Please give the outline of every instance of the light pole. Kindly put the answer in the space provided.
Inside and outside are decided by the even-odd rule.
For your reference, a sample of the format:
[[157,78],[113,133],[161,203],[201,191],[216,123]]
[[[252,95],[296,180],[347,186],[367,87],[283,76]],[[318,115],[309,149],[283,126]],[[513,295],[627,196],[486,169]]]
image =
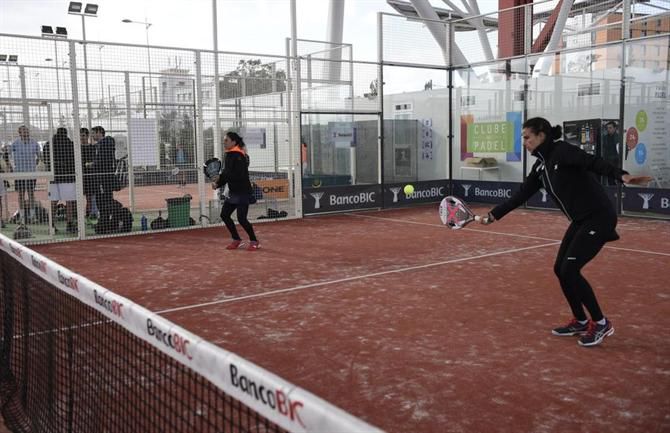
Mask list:
[[87,109],[88,126],[90,131],[92,123],[92,112],[89,93],[88,69],[87,64],[87,47],[85,27],[85,17],[97,17],[98,4],[87,4],[83,12],[82,11],[82,2],[70,2],[68,9],[68,14],[81,16],[82,26],[84,57],[85,86]]
[[145,31],[147,50],[147,54],[149,73],[149,86],[150,94],[152,98],[152,102],[155,102],[153,96],[152,80],[151,76],[152,72],[151,63],[150,49],[149,40],[149,29],[152,25],[152,23],[147,22],[147,18],[145,16],[145,21],[139,21],[128,19],[127,18],[122,20],[123,23],[140,24],[145,26]]
[[[51,26],[47,26],[43,25],[41,28],[42,37],[46,38],[50,38],[54,40],[55,54],[57,86],[58,92],[58,102],[59,122],[62,122],[61,105],[59,85],[59,70],[60,66],[58,59],[58,52],[57,39],[61,38],[66,40],[67,36],[67,32],[66,28],[62,27],[56,27],[56,31],[55,34]],[[45,59],[46,61],[50,61],[50,59]]]
[[40,76],[40,72],[38,71],[34,72],[33,71],[33,76],[34,76],[37,87],[37,91],[38,99],[42,98],[41,97],[41,93]]
[[4,54],[0,54],[0,63],[5,64],[7,72],[8,94],[8,98],[11,98],[11,92],[12,94],[9,67],[10,64],[16,65],[18,61],[18,55],[9,54],[11,55]]
[[[58,74],[58,70],[59,66],[57,61],[56,63],[56,70],[57,78],[56,82],[57,88],[57,96],[58,100],[59,120],[60,121],[61,112],[60,109],[60,100],[61,98],[59,81]],[[45,58],[44,60],[47,62],[51,62],[55,60],[51,58]]]
[[[104,86],[103,82],[102,63],[102,55],[101,50],[106,46],[104,45],[99,45],[98,50],[99,48],[99,52],[98,56],[99,60],[100,78],[100,85],[101,99],[101,103],[104,107]],[[110,129],[111,127],[111,122],[110,124]]]

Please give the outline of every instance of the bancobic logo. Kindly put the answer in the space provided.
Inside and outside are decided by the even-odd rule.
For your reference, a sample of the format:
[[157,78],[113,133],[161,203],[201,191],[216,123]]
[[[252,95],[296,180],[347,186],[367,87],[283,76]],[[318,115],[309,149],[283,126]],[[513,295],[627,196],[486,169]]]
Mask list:
[[653,199],[654,195],[653,193],[638,193],[638,196],[643,199],[643,202],[642,209],[649,209],[649,203],[652,197]]
[[398,201],[398,195],[401,189],[400,187],[393,187],[388,189],[393,193],[393,203],[397,203]]
[[316,209],[320,209],[321,206],[320,201],[324,194],[323,192],[320,192],[316,193],[310,193],[310,194],[313,198],[315,202],[314,208]]
[[474,192],[474,196],[479,197],[504,198],[510,198],[512,195],[512,189],[508,188],[486,189],[484,188],[475,187]]
[[[642,209],[650,209],[651,200],[656,195],[653,193],[638,193],[637,195],[643,200]],[[659,197],[661,198],[654,201],[660,204],[659,205],[661,209],[666,209],[670,208],[670,197]]]
[[119,317],[122,317],[122,310],[123,304],[117,301],[108,299],[94,290],[94,298],[96,303],[106,309],[106,310]]
[[299,410],[305,405],[300,401],[291,400],[282,390],[267,388],[261,384],[257,384],[255,381],[240,373],[237,366],[231,362],[230,367],[230,376],[232,385],[264,405],[268,407],[294,422],[298,423],[304,428],[305,426],[300,417]]
[[444,187],[432,187],[428,189],[416,190],[406,198],[411,199],[417,199],[432,198],[439,197],[443,195]]
[[330,195],[329,202],[331,206],[344,205],[357,204],[374,203],[375,199],[375,192],[362,192],[358,194],[344,196]]
[[169,333],[153,324],[152,320],[149,318],[147,321],[147,331],[150,336],[154,336],[157,340],[178,353],[184,355],[191,361],[192,357],[189,352],[190,341],[174,331],[174,333]]
[[33,266],[34,267],[39,270],[43,273],[47,273],[47,266],[46,262],[38,259],[33,256],[31,256],[31,262]]
[[73,277],[69,277],[58,271],[57,275],[59,283],[60,283],[69,288],[76,291],[79,291],[78,285],[78,281],[77,279]]
[[10,244],[10,249],[14,255],[15,255],[20,258],[22,258],[22,253],[21,249],[17,248]]

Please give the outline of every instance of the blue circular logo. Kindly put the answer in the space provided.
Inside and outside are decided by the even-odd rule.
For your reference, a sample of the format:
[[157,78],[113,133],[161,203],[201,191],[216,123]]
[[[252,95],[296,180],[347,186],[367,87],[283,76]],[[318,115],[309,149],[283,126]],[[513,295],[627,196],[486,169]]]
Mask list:
[[645,163],[647,155],[646,147],[644,143],[639,143],[635,148],[635,158],[638,165],[642,165]]

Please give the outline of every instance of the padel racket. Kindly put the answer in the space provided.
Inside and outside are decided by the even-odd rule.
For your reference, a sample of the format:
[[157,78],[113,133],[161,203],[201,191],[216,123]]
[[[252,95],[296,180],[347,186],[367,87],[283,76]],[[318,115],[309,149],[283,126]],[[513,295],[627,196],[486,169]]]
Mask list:
[[219,176],[221,172],[222,168],[222,162],[217,158],[211,158],[204,163],[203,170],[205,175],[209,181],[212,181],[214,177]]
[[480,217],[474,214],[464,202],[458,198],[453,196],[447,196],[441,201],[439,208],[439,213],[442,223],[455,230],[460,229],[464,227],[471,222],[480,220]]
[[174,176],[178,175],[180,171],[181,170],[177,167],[175,167],[171,170],[171,174]]

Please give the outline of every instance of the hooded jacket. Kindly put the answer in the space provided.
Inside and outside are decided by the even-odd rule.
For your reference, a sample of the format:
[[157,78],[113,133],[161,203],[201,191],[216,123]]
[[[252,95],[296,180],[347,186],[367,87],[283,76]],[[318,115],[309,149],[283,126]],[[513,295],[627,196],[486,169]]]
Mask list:
[[217,187],[220,188],[227,184],[231,194],[249,194],[253,192],[249,176],[248,168],[249,164],[249,157],[243,149],[237,146],[235,146],[226,151],[224,161],[224,168],[217,181]]
[[590,154],[575,146],[563,141],[557,141],[547,140],[538,146],[532,153],[537,159],[530,172],[518,191],[507,201],[495,207],[491,212],[495,219],[500,219],[512,210],[524,203],[541,188],[545,189],[562,212],[567,216],[570,221],[580,221],[595,213],[608,212],[616,214],[614,207],[599,181],[597,176],[605,176],[621,182],[621,176],[628,173],[618,168],[601,158]]

